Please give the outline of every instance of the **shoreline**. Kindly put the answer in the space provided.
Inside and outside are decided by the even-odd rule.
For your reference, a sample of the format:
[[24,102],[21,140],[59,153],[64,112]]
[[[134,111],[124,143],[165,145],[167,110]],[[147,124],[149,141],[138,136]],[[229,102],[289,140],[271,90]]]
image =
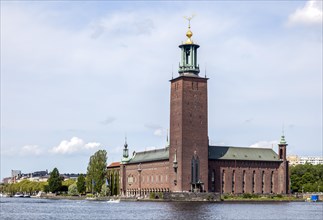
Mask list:
[[[105,201],[118,200],[126,202],[192,202],[213,203],[267,203],[298,202],[309,202],[305,200],[307,199],[223,199],[219,201],[207,201],[209,200],[201,201],[194,200],[186,201],[175,200],[159,199],[152,199],[146,198],[148,199],[129,198],[123,197],[124,198],[118,197],[96,197],[74,196],[42,196],[40,197],[30,197],[32,198],[37,199],[41,199],[62,200],[73,200],[100,201]],[[321,201],[316,201],[319,202],[323,202]]]

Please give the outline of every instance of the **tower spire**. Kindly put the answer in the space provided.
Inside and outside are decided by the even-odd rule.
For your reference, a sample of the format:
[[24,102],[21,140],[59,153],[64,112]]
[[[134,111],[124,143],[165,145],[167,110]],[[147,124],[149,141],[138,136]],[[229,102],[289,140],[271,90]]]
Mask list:
[[190,30],[191,26],[190,20],[191,21],[193,19],[194,15],[190,16],[192,17],[184,16],[184,17],[187,21],[188,19],[188,32],[187,30],[186,35],[188,38],[185,43],[186,44],[193,44],[193,42],[191,38],[193,35],[192,31]]
[[123,152],[123,157],[122,162],[124,162],[128,161],[129,153],[127,141],[127,138],[125,134],[125,142]]

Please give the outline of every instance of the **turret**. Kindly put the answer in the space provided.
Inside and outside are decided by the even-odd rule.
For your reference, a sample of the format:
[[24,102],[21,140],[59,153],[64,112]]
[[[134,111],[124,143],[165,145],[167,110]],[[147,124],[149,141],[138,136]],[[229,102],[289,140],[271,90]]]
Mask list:
[[286,161],[286,148],[288,144],[287,143],[285,139],[284,133],[281,137],[280,143],[278,144],[279,150],[279,159],[285,161]]
[[126,138],[125,137],[125,142],[124,146],[123,153],[122,163],[125,163],[129,161],[131,159],[129,157],[128,146]]

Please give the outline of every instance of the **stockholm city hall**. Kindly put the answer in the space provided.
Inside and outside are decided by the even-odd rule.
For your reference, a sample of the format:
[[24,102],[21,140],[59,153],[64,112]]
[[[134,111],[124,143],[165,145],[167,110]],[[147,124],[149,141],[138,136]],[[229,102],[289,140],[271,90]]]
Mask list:
[[135,152],[130,155],[127,143],[125,143],[121,162],[114,162],[108,166],[108,172],[118,172],[118,178],[120,189],[119,194],[123,196],[136,196],[147,197],[152,192],[210,192],[226,194],[239,194],[243,193],[258,194],[289,194],[289,185],[288,162],[286,158],[286,150],[287,144],[283,135],[278,146],[278,154],[270,148],[258,148],[223,146],[210,146],[208,139],[208,105],[207,86],[208,78],[199,76],[199,66],[197,62],[197,57],[199,45],[195,44],[192,39],[193,34],[189,23],[187,34],[187,40],[180,45],[181,55],[178,76],[170,80],[171,87],[170,102],[170,140],[166,147],[149,151]]

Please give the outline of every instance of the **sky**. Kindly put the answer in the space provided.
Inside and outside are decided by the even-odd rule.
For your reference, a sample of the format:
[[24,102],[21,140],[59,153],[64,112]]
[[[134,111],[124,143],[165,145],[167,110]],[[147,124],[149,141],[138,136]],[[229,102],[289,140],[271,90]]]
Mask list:
[[232,146],[273,148],[277,153],[277,145],[283,130],[288,144],[287,154],[322,156],[322,1],[248,1],[162,2],[65,1],[30,2],[26,1],[1,1],[1,179],[11,175],[11,170],[20,170],[24,173],[56,168],[62,173],[85,173],[90,156],[99,149],[105,149],[108,153],[108,164],[114,161],[120,161],[126,135],[130,152],[147,150],[165,147],[169,125],[170,79],[177,76],[180,57],[179,43],[186,40],[187,22],[183,17],[195,15],[190,24],[194,42],[200,45],[198,59],[202,77],[206,74],[208,78],[208,115],[210,144]]

